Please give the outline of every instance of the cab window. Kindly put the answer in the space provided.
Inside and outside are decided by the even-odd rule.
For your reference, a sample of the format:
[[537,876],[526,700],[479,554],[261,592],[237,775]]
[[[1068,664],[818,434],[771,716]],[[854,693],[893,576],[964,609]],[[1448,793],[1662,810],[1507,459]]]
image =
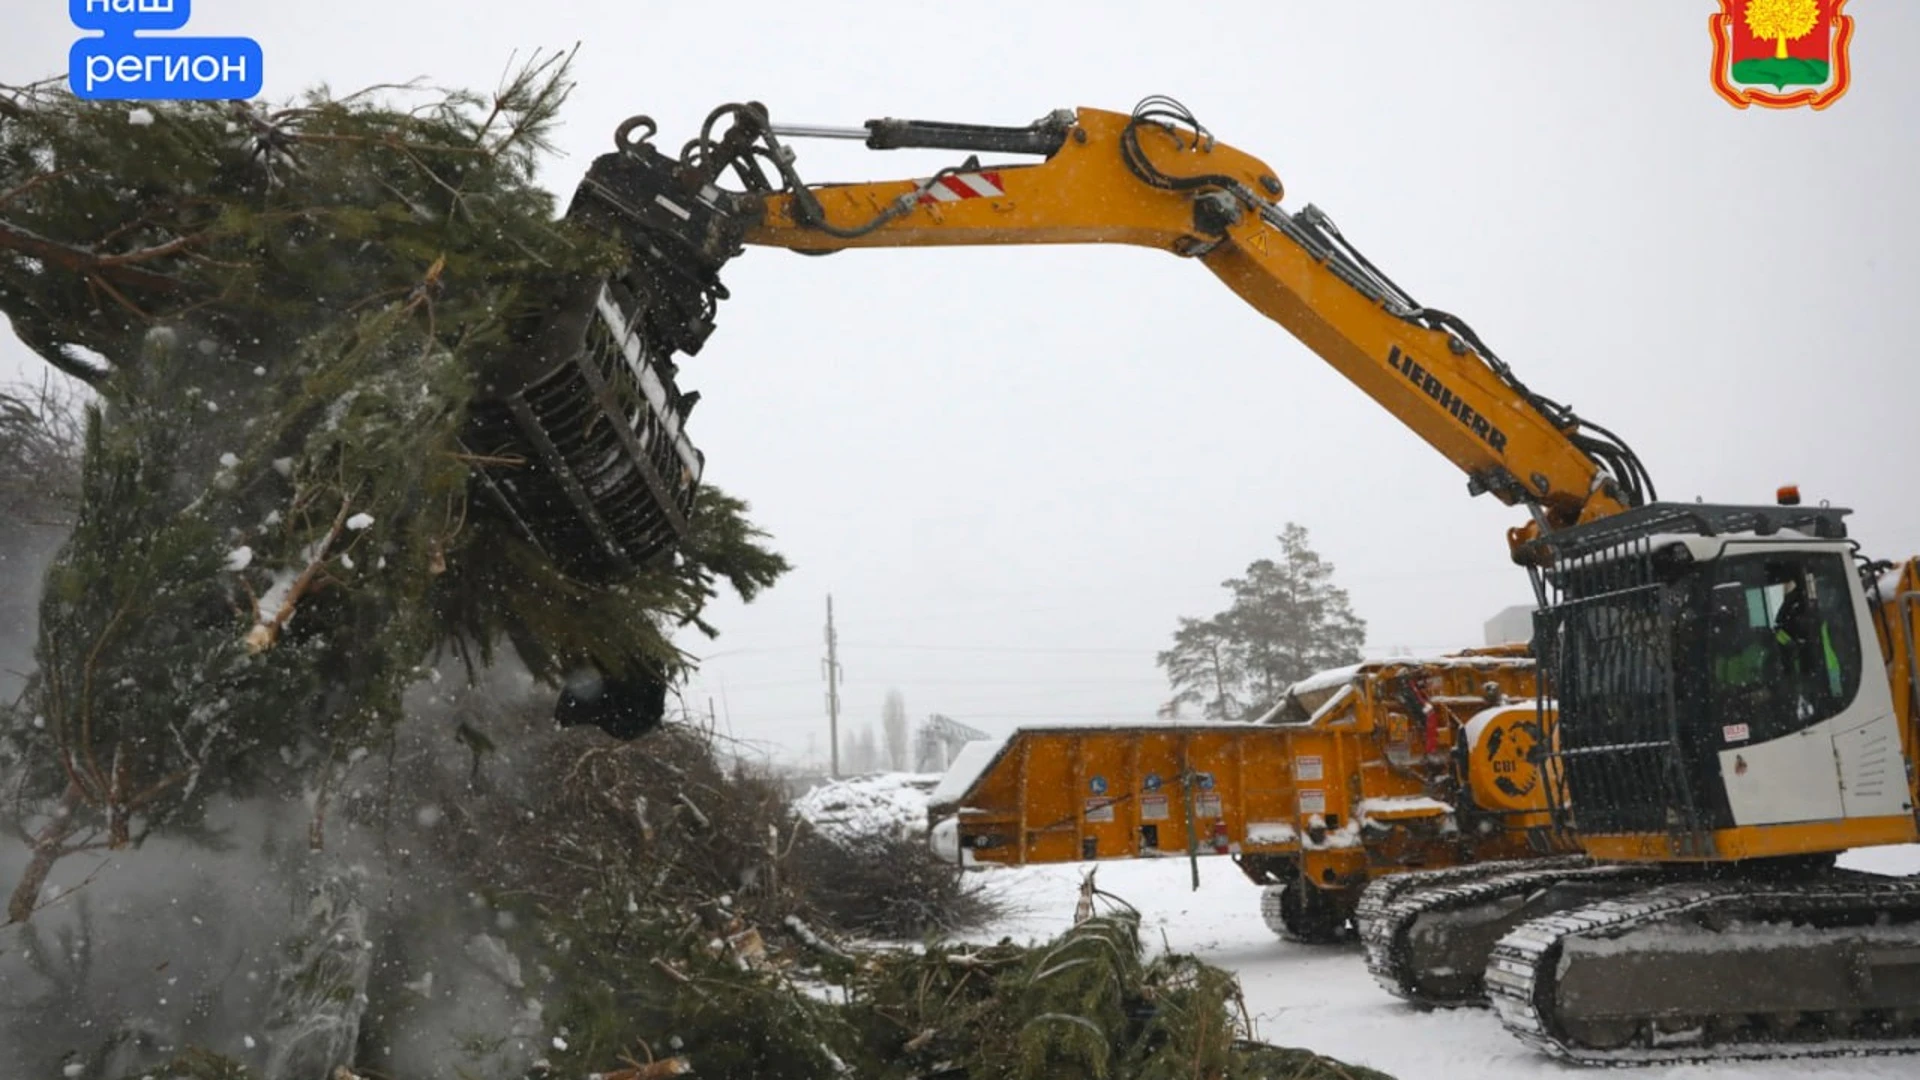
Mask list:
[[1846,562],[1840,554],[1734,554],[1719,559],[1708,590],[1707,678],[1709,705],[1720,728],[1747,725],[1747,742],[1759,742],[1795,732],[1839,714],[1854,698],[1862,675],[1860,649]]

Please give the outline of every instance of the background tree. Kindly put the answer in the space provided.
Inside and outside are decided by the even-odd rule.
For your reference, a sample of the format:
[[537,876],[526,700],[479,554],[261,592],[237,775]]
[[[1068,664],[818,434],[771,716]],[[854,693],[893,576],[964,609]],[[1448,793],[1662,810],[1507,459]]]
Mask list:
[[897,689],[890,689],[884,699],[882,721],[882,741],[887,767],[894,771],[905,771],[908,766],[910,739],[909,723],[903,696]]
[[1172,649],[1159,653],[1157,661],[1166,671],[1175,692],[1163,714],[1176,715],[1181,705],[1199,705],[1204,718],[1215,721],[1237,720],[1244,710],[1245,673],[1241,655],[1223,613],[1207,619],[1181,618]]
[[71,381],[49,378],[37,385],[0,388],[0,704],[17,696],[31,663],[36,602],[47,563],[71,527],[78,498],[82,439],[82,407]]
[[1287,686],[1316,672],[1359,662],[1365,639],[1365,623],[1352,612],[1346,592],[1333,584],[1334,567],[1310,547],[1306,528],[1289,522],[1277,538],[1281,546],[1280,557],[1255,560],[1242,576],[1222,583],[1234,597],[1229,608],[1207,619],[1182,618],[1172,648],[1158,655],[1158,663],[1166,670],[1174,691],[1169,708],[1195,703],[1209,720],[1249,720],[1277,703]]
[[78,499],[83,430],[82,405],[71,382],[48,379],[37,385],[0,388],[0,514],[8,528],[0,534],[0,545],[16,542],[21,525],[70,528],[73,508]]
[[1249,566],[1245,576],[1225,583],[1235,597],[1226,617],[1229,633],[1243,651],[1248,681],[1266,707],[1274,703],[1289,684],[1320,671],[1358,662],[1365,639],[1365,623],[1352,613],[1346,592],[1331,583],[1334,567],[1310,548],[1306,528],[1288,522],[1279,538],[1282,550],[1279,560],[1260,559]]
[[847,773],[857,775],[878,771],[882,765],[881,753],[872,724],[867,724],[855,731],[850,731],[845,738],[842,757]]

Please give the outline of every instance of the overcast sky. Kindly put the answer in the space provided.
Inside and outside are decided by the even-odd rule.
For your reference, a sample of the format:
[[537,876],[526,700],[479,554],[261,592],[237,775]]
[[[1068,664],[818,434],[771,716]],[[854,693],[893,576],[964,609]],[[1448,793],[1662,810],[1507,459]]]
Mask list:
[[[1914,305],[1920,278],[1920,85],[1906,69],[1920,50],[1920,6],[1906,0],[1852,0],[1854,87],[1828,111],[1733,110],[1709,88],[1709,0],[1376,0],[1372,2],[839,4],[196,0],[191,32],[251,35],[264,47],[268,100],[323,82],[341,92],[414,77],[490,90],[517,50],[581,46],[575,91],[545,183],[564,195],[625,116],[650,113],[676,149],[716,104],[754,98],[781,121],[850,124],[881,115],[1018,125],[1062,106],[1125,110],[1151,92],[1179,97],[1222,139],[1272,164],[1294,209],[1314,201],[1419,301],[1463,315],[1526,381],[1628,439],[1667,498],[1765,502],[1781,482],[1855,510],[1854,535],[1887,558],[1920,552]],[[1024,720],[1150,717],[1167,690],[1153,660],[1179,619],[1223,607],[1222,581],[1270,552],[1285,521],[1303,523],[1368,622],[1370,651],[1479,645],[1487,618],[1530,593],[1503,540],[1523,514],[1466,494],[1464,476],[1286,333],[1244,305],[1201,266],[1142,249],[1084,247],[849,253],[822,260],[756,249],[730,266],[717,332],[680,378],[704,396],[689,425],[715,483],[745,498],[797,570],[753,606],[717,605],[721,640],[687,646],[711,657],[690,695],[742,735],[792,756],[826,752],[821,663],[826,594],[834,594],[850,724],[877,722],[886,690],[900,688],[915,719],[935,711],[999,732]],[[61,73],[73,38],[64,0],[8,0],[0,83]],[[802,142],[798,166],[813,181],[914,177],[951,159]],[[0,333],[0,380],[38,374],[40,362]]]

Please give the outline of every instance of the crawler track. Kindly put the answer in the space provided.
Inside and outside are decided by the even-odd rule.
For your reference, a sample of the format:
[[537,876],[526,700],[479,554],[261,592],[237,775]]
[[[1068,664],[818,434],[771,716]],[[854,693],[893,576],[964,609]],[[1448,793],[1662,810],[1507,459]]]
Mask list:
[[1282,939],[1289,941],[1297,941],[1298,937],[1287,924],[1282,905],[1285,885],[1270,884],[1262,887],[1260,906],[1262,918],[1269,930]]
[[[1261,899],[1261,915],[1268,928],[1283,940],[1307,945],[1324,945],[1335,944],[1350,939],[1346,929],[1347,918],[1331,895],[1298,881],[1280,884],[1270,884],[1263,887]],[[1301,909],[1290,903],[1290,894],[1295,890],[1302,892],[1305,908]]]
[[1442,969],[1422,960],[1412,938],[1422,919],[1511,901],[1514,909],[1538,891],[1572,881],[1599,883],[1640,873],[1632,867],[1595,866],[1584,855],[1486,863],[1383,878],[1368,886],[1355,913],[1370,972],[1382,987],[1399,998],[1430,1007],[1456,1007],[1482,1004],[1486,999],[1477,968],[1485,960],[1480,948],[1464,942],[1457,962]]
[[1630,1065],[1682,1061],[1811,1057],[1920,1052],[1920,880],[1842,874],[1807,882],[1697,881],[1665,884],[1529,920],[1508,933],[1495,947],[1484,977],[1489,996],[1504,1025],[1524,1042],[1551,1056],[1580,1063]]

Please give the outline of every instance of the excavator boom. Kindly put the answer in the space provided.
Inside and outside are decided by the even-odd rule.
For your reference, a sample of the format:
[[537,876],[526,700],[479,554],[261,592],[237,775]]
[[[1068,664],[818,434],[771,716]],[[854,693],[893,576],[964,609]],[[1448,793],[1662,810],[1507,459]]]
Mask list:
[[976,147],[1046,153],[1042,163],[986,166],[973,162],[926,179],[791,187],[765,196],[762,211],[744,233],[745,243],[814,252],[876,247],[1108,243],[1137,245],[1197,259],[1255,309],[1277,322],[1469,475],[1471,491],[1538,508],[1537,521],[1552,529],[1607,516],[1651,495],[1629,452],[1581,429],[1579,418],[1527,390],[1461,321],[1418,305],[1347,243],[1331,220],[1312,205],[1295,214],[1281,208],[1282,184],[1268,164],[1214,139],[1176,105],[1150,102],[1132,115],[1083,107],[1023,129],[976,128],[897,121],[871,121],[869,145]]
[[[1652,487],[1636,457],[1613,436],[1525,386],[1462,320],[1419,304],[1368,261],[1315,206],[1291,213],[1280,206],[1283,185],[1269,165],[1216,140],[1183,108],[1151,98],[1130,114],[1086,108],[1059,112],[1029,127],[990,127],[893,120],[872,120],[863,128],[777,127],[755,103],[718,109],[678,160],[662,155],[647,142],[654,123],[644,116],[627,121],[616,138],[621,150],[595,161],[581,195],[597,198],[637,242],[682,252],[709,273],[740,245],[768,246],[815,254],[876,247],[1116,243],[1142,246],[1198,260],[1259,312],[1279,323],[1466,473],[1470,491],[1528,507],[1534,519],[1510,538],[1516,551],[1541,534],[1609,516],[1653,498]],[[983,164],[976,154],[927,178],[811,186],[800,177],[782,134],[859,137],[876,149],[911,147],[1043,155],[1039,163]],[[719,186],[729,171],[740,182],[736,191]]]

